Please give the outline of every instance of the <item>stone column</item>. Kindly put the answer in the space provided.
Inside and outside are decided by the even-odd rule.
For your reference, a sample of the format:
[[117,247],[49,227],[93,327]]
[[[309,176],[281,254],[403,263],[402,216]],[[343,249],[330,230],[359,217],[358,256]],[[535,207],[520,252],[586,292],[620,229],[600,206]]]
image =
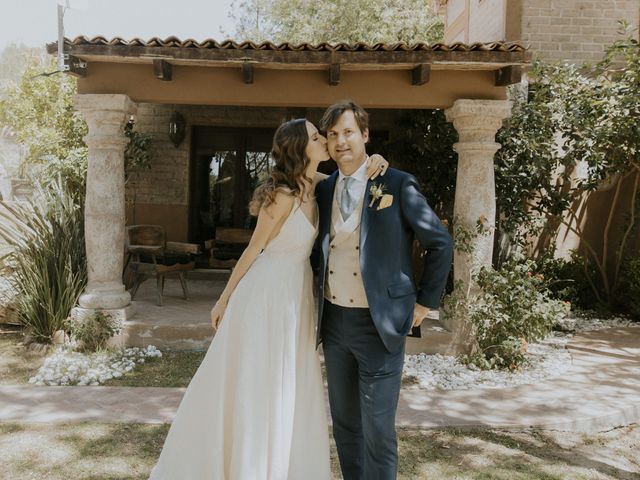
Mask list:
[[135,113],[136,105],[124,94],[77,94],[74,100],[76,109],[80,111],[88,124],[88,134],[85,138],[89,155],[86,189],[85,216],[85,228],[88,274],[88,285],[79,300],[80,309],[97,310],[113,310],[123,315],[131,300],[130,294],[126,291],[122,282],[124,237],[125,231],[124,151],[128,140],[124,133],[124,128],[130,114]]
[[[484,266],[491,267],[496,213],[494,164],[493,157],[501,145],[495,142],[495,134],[502,125],[502,120],[510,116],[511,102],[498,100],[481,100],[459,99],[445,112],[447,120],[453,124],[459,135],[459,142],[454,145],[454,149],[458,154],[458,160],[454,212],[459,228],[466,228],[475,231],[479,220],[484,224],[485,231],[471,240],[471,253],[454,252],[454,280],[463,280],[466,292],[472,297],[477,288],[470,276]],[[453,332],[453,342],[450,349],[451,353],[458,353],[471,347],[471,328],[464,318],[445,319],[446,324]]]

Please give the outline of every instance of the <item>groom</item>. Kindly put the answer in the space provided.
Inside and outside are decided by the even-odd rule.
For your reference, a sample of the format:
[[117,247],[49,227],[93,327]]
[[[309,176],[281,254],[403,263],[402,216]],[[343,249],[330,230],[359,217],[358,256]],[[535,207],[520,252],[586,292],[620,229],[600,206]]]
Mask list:
[[[323,343],[333,430],[344,480],[387,480],[397,478],[397,443],[395,429],[395,418],[403,369],[405,338],[413,327],[419,327],[429,310],[438,308],[452,261],[453,240],[425,200],[414,176],[391,168],[385,176],[367,182],[365,145],[368,140],[368,115],[360,106],[350,101],[343,101],[329,107],[320,121],[320,129],[326,133],[329,153],[340,168],[317,186],[316,193],[320,214],[319,230],[312,259],[319,277],[318,288],[319,305],[317,343]],[[423,276],[415,287],[411,265],[412,243],[415,235],[425,250]]]

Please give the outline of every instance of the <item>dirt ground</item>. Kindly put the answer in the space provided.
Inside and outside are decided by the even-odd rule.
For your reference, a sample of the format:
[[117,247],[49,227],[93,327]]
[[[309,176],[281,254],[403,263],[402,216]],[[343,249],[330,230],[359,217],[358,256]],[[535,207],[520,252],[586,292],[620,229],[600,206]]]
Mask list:
[[[634,425],[594,434],[540,431],[512,431],[481,429],[467,430],[446,429],[434,430],[399,430],[399,444],[400,462],[398,479],[403,480],[432,479],[481,480],[598,479],[617,480],[640,479],[640,464],[637,453],[640,449],[640,425]],[[116,424],[83,423],[79,424],[15,424],[0,424],[0,450],[3,462],[0,479],[15,480],[146,479],[160,451],[168,429],[167,425]],[[332,461],[335,479],[340,478],[335,450],[333,446]]]
[[[570,432],[532,430],[460,429],[419,430],[403,429],[399,431],[399,480],[442,479],[473,480],[606,479],[617,480],[640,479],[640,425],[635,424],[607,431],[587,434]],[[168,429],[166,425],[80,423],[76,424],[50,424],[0,423],[0,449],[3,466],[0,470],[0,480],[69,480],[146,479],[161,450]],[[168,355],[135,371],[122,385],[185,386],[204,353],[193,352],[189,355]],[[44,357],[43,352],[32,352],[20,345],[21,335],[5,327],[0,333],[0,385],[23,384],[36,372]],[[335,478],[340,478],[336,452],[333,446],[332,463]]]

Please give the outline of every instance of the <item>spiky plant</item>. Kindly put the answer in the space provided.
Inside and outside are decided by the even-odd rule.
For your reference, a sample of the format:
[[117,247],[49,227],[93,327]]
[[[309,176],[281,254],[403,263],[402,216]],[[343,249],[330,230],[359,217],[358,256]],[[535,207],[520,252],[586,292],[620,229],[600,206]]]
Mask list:
[[13,269],[11,281],[17,294],[19,317],[28,330],[32,341],[40,343],[50,343],[53,333],[63,327],[63,322],[75,305],[86,283],[86,257],[84,241],[84,226],[82,206],[78,204],[62,179],[59,177],[45,187],[37,186],[32,203],[6,203],[0,207],[0,237],[11,247],[2,260]]

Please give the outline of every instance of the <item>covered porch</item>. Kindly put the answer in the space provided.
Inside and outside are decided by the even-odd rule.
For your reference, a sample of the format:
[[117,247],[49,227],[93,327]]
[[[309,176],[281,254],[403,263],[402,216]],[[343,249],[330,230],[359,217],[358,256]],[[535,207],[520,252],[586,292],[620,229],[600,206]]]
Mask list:
[[[169,241],[201,241],[194,236],[193,194],[198,187],[199,172],[191,160],[202,146],[196,142],[198,133],[207,128],[248,128],[275,129],[284,119],[303,115],[316,122],[324,108],[339,99],[350,98],[367,108],[382,112],[397,109],[443,109],[459,134],[457,176],[454,215],[466,226],[473,229],[481,216],[492,226],[495,220],[495,199],[493,156],[499,147],[494,135],[510,112],[506,86],[520,81],[522,69],[530,63],[530,53],[519,44],[430,45],[283,45],[167,39],[131,40],[78,37],[64,42],[71,73],[79,76],[76,107],[88,122],[89,165],[85,211],[89,282],[79,302],[79,311],[108,310],[125,321],[124,342],[133,345],[153,343],[161,347],[167,334],[167,348],[205,348],[213,334],[207,315],[226,278],[225,272],[195,272],[189,277],[191,297],[187,302],[171,292],[175,284],[167,282],[164,307],[155,307],[152,282],[144,283],[133,302],[122,281],[125,226],[128,222],[165,224]],[[147,131],[158,134],[153,143],[163,157],[147,179],[141,204],[132,208],[125,201],[123,149],[126,144],[124,126],[131,116]],[[474,239],[471,254],[455,253],[454,279],[470,283],[470,269],[491,264],[493,232]],[[441,350],[456,342],[455,332],[460,328],[455,319],[446,319],[447,333],[435,322],[433,332],[425,333]],[[185,118],[185,141],[175,146],[166,136],[168,124],[175,111]],[[426,343],[415,348],[431,352],[435,351]]]

